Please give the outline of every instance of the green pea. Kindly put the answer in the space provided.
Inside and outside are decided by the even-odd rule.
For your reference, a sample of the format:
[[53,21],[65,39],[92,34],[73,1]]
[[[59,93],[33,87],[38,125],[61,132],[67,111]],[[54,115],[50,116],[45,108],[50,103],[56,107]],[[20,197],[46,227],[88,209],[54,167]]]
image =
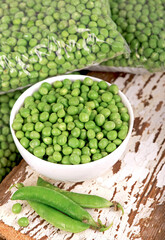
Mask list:
[[95,126],[94,129],[95,133],[99,133],[101,130],[102,129],[98,126]]
[[117,135],[119,139],[124,140],[125,139],[127,135],[127,131],[123,129],[124,130],[120,130]]
[[80,135],[80,129],[76,127],[75,128],[71,130],[71,135],[76,138],[78,138]]
[[42,122],[46,122],[49,118],[49,113],[47,112],[42,112],[40,115],[39,120]]
[[109,88],[109,91],[113,94],[118,94],[118,92],[119,90],[117,85],[115,84],[111,84]]
[[69,106],[67,110],[67,113],[72,116],[77,114],[78,112],[78,108],[75,106]]
[[99,88],[105,90],[108,88],[108,84],[104,81],[100,81],[98,84]]
[[34,140],[30,141],[30,147],[33,149],[36,147],[40,146],[40,140],[38,139],[32,139]]
[[79,115],[79,119],[80,121],[85,123],[89,121],[89,114],[85,113],[86,112],[81,112]]
[[111,132],[110,130],[107,134],[107,138],[112,141],[113,140],[115,140],[116,139],[118,134],[117,135],[117,131],[113,130]]
[[115,124],[114,121],[106,121],[103,126],[103,127],[106,131],[110,131],[114,129],[115,128]]
[[94,161],[98,160],[102,158],[102,154],[100,153],[95,153],[94,155],[93,153],[92,160]]
[[62,109],[64,108],[62,107],[64,107],[62,103],[56,103],[52,105],[52,111],[56,113],[57,112]]
[[54,150],[53,146],[48,146],[46,149],[46,155],[51,156],[52,156],[52,155],[54,151]]
[[83,164],[91,162],[91,159],[89,155],[82,155],[81,158],[81,163]]
[[92,149],[97,149],[98,143],[97,139],[91,139],[89,142],[89,147]]
[[56,122],[58,118],[56,113],[51,113],[49,116],[49,120],[51,123],[55,123]]
[[59,144],[55,144],[54,147],[54,151],[56,152],[60,152],[62,148]]
[[118,138],[117,137],[114,141],[113,139],[113,144],[114,142],[117,146],[121,144],[122,142],[122,140]]
[[104,136],[105,135],[101,132],[99,132],[96,134],[96,138],[99,140],[101,140]]
[[85,127],[87,130],[92,129],[94,129],[96,125],[94,121],[87,121],[89,122],[85,123]]
[[106,117],[104,118],[108,118],[110,115],[111,111],[107,108],[103,108],[100,112],[100,114],[102,114]]
[[80,105],[79,104],[79,99],[76,97],[71,97],[69,100],[69,105],[76,106]]
[[12,125],[13,129],[17,131],[22,129],[22,124],[20,122],[14,121]]
[[15,203],[12,207],[12,212],[16,214],[20,213],[22,209],[22,207],[20,203]]
[[83,123],[78,120],[74,120],[74,122],[77,128],[78,126],[79,129],[83,129],[84,127],[84,123]]
[[66,144],[67,140],[67,137],[64,135],[60,135],[59,137],[58,135],[57,142],[59,145],[63,145]]
[[64,155],[70,155],[72,152],[72,148],[68,146],[64,147],[63,146],[63,151],[62,151]]
[[58,126],[59,130],[64,131],[66,130],[66,123],[62,122],[58,124]]
[[23,147],[27,149],[29,146],[29,142],[30,142],[26,137],[22,137],[24,138],[21,138],[20,142]]
[[30,139],[40,139],[40,134],[36,131],[31,131],[30,134],[29,138],[30,136]]
[[19,139],[23,138],[24,136],[24,132],[22,131],[17,131],[16,133],[16,137]]
[[47,145],[51,145],[52,143],[52,138],[50,137],[43,137],[43,143]]
[[75,165],[76,164],[80,164],[81,160],[80,156],[77,154],[73,153],[71,154],[69,159],[70,163]]
[[88,139],[94,139],[95,137],[95,131],[93,129],[89,129],[87,132],[87,135]]
[[70,147],[74,148],[78,148],[79,146],[79,140],[76,138],[73,137],[69,139],[68,144]]
[[36,157],[41,158],[45,155],[45,148],[43,146],[39,146],[35,148],[34,147],[33,153]]
[[103,138],[99,141],[98,146],[100,149],[105,149],[108,144],[109,141],[105,138]]
[[111,92],[106,92],[102,94],[102,97],[101,97],[104,102],[110,102],[113,96]]
[[120,119],[121,117],[119,113],[115,112],[113,114],[112,112],[109,118],[111,121],[115,121],[115,119]]
[[53,83],[54,88],[61,88],[63,85],[62,81],[58,81],[58,80]]
[[35,125],[35,127],[34,127],[37,132],[41,132],[43,130],[44,126],[45,125],[41,122],[37,122]]
[[87,85],[88,86],[92,86],[93,84],[93,80],[91,78],[87,77],[86,77],[83,82],[83,84]]
[[88,94],[88,97],[93,100],[96,100],[98,97],[98,93],[96,91],[92,90],[90,90]]
[[74,151],[71,153],[76,154],[80,156],[81,156],[81,150],[77,148],[72,150]]
[[116,147],[115,143],[109,143],[107,147],[106,146],[106,151],[109,152],[113,152],[116,148]]
[[98,126],[102,126],[104,124],[105,120],[105,118],[103,114],[99,114],[95,117],[95,121]]
[[27,227],[29,225],[29,221],[27,217],[20,217],[22,218],[18,219],[18,223],[20,227]]
[[109,154],[106,152],[101,152],[102,156],[103,157],[105,157]]
[[60,152],[54,152],[53,154],[53,158],[56,162],[60,162],[62,160],[62,156]]
[[127,122],[128,120],[129,122],[129,114],[127,113],[123,113],[122,112],[121,117],[122,120]]
[[61,132],[58,128],[53,128],[52,131],[52,135],[54,136],[58,136],[62,133]]
[[65,120],[65,123],[73,122],[73,117],[68,115],[67,117],[66,115],[64,122]]

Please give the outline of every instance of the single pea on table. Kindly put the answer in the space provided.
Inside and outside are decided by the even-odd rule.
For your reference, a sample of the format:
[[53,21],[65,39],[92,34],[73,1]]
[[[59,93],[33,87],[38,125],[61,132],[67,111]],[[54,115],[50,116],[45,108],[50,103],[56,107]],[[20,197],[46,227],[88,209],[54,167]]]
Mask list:
[[69,78],[62,81],[55,81],[52,85],[47,82],[42,83],[39,89],[25,99],[24,104],[16,115],[11,128],[15,129],[16,136],[24,148],[37,157],[53,163],[73,165],[79,164],[83,164],[98,160],[106,156],[115,150],[122,142],[126,138],[129,128],[129,115],[128,110],[124,105],[121,98],[118,93],[118,88],[116,84],[109,85],[104,81],[97,82],[87,76],[82,82],[78,79],[72,82]]

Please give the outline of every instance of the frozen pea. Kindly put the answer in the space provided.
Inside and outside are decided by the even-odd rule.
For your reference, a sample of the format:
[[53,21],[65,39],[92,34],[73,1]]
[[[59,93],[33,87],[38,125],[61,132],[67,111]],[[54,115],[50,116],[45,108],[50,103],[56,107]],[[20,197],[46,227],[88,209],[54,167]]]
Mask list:
[[[129,44],[131,52],[129,57],[122,55],[101,64],[102,65],[111,67],[131,67],[137,68],[143,68],[151,72],[161,71],[165,67],[164,46],[164,27],[165,21],[163,17],[163,13],[164,5],[163,1],[144,0],[140,1],[133,1],[128,4],[127,0],[123,0],[121,4],[115,2],[115,0],[110,0],[110,4],[112,13],[111,15],[112,19],[116,22],[118,30],[119,30]],[[160,47],[161,52],[157,52],[157,47]],[[136,11],[136,15],[133,14],[133,10]],[[117,93],[117,88],[113,93],[114,95],[116,90]],[[115,50],[113,45],[114,52]]]
[[[83,68],[94,63],[98,63],[115,55],[119,55],[127,51],[124,40],[120,34],[116,30],[116,26],[108,14],[110,12],[105,9],[105,3],[98,0],[94,2],[81,0],[75,3],[70,0],[65,5],[63,1],[58,1],[58,4],[50,0],[49,4],[42,2],[35,4],[31,2],[26,3],[22,3],[16,7],[13,0],[6,3],[4,16],[0,22],[0,29],[2,50],[6,58],[12,60],[14,66],[16,65],[17,69],[8,74],[2,76],[2,80],[3,84],[1,85],[2,91],[6,91],[27,85],[57,74],[64,74],[69,71]],[[47,94],[47,90],[45,86],[41,86],[39,91],[42,96]],[[93,81],[88,76],[85,81],[86,86],[92,86]],[[68,90],[66,83],[64,88],[60,90],[60,94],[64,96]],[[55,89],[62,87],[58,80],[54,85]],[[74,89],[72,93],[73,96],[78,96],[79,91]],[[9,16],[16,16],[12,21]],[[5,66],[4,73],[5,73],[9,66]],[[59,40],[56,42],[57,34]],[[45,6],[50,6],[47,10]],[[54,7],[56,11],[54,13]],[[157,31],[155,26],[155,32]]]

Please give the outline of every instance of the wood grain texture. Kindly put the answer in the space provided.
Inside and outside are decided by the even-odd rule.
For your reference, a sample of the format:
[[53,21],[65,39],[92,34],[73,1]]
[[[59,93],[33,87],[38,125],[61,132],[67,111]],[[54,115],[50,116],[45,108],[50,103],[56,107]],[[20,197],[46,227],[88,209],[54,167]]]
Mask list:
[[89,211],[95,219],[99,218],[108,224],[113,220],[113,227],[104,233],[95,232],[90,229],[82,233],[76,234],[67,233],[59,230],[44,221],[28,206],[26,202],[23,203],[23,211],[19,217],[26,216],[30,219],[30,223],[28,227],[23,229],[18,227],[17,222],[18,216],[11,215],[11,207],[13,203],[10,199],[11,194],[16,190],[12,189],[12,193],[8,191],[9,186],[15,182],[24,182],[25,185],[35,185],[37,178],[39,175],[34,171],[23,161],[7,176],[0,186],[0,233],[10,240],[9,235],[2,234],[5,225],[7,234],[12,233],[13,239],[18,239],[15,234],[24,234],[23,239],[52,240],[111,240],[161,240],[165,239],[165,235],[164,212],[165,208],[164,204],[165,194],[164,187],[165,165],[165,129],[164,125],[165,117],[165,73],[160,73],[149,75],[135,75],[123,73],[112,73],[90,72],[89,75],[101,78],[112,83],[116,83],[129,99],[133,107],[135,118],[133,133],[126,150],[119,161],[110,169],[108,173],[94,180],[76,183],[66,183],[49,180],[60,188],[83,193],[96,194],[104,197],[110,200],[115,200],[120,202],[124,205],[125,213],[122,217],[120,212],[115,212],[111,209],[94,209]]

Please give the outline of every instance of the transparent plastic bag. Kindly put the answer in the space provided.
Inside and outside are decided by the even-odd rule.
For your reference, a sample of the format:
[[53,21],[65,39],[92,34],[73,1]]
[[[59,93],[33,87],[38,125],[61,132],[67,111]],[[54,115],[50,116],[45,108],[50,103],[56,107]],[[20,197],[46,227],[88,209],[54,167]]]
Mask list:
[[109,0],[48,0],[44,1],[38,0],[1,0],[0,11],[0,91],[3,92],[24,87],[49,77],[62,74],[84,68],[93,64],[99,63],[129,51],[128,46],[123,38],[119,33],[115,24],[110,17]]
[[131,49],[131,53],[128,59],[123,55],[117,57],[109,60],[105,62],[101,63],[99,67],[95,67],[95,70],[109,71],[113,71],[113,70],[130,72],[135,73],[156,72],[165,70],[165,1],[163,0],[109,0],[110,4],[112,20],[117,24],[118,30],[123,36],[126,40]]
[[21,159],[21,156],[18,151],[16,147],[11,134],[9,122],[10,116],[10,112],[14,104],[17,99],[21,94],[22,92],[24,92],[19,90],[14,92],[1,95],[0,96],[0,183],[6,175],[11,171],[13,167],[19,163]]
[[139,68],[135,67],[117,67],[109,66],[99,65],[96,65],[89,67],[89,70],[92,71],[109,72],[122,72],[136,74],[141,74],[139,75],[150,73],[149,71],[143,68],[137,67]]

